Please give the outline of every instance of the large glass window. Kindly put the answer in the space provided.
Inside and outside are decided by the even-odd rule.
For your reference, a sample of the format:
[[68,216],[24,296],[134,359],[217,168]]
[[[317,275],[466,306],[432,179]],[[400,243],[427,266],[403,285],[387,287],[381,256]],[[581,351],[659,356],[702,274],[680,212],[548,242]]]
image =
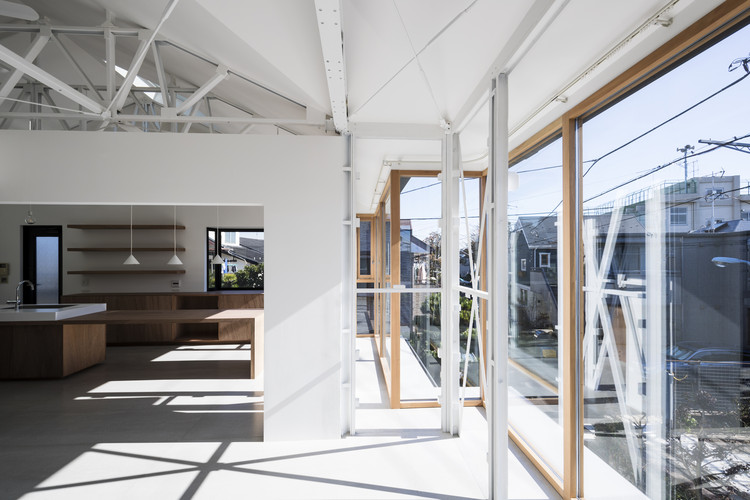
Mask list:
[[207,288],[211,290],[226,289],[264,290],[264,230],[250,229],[243,229],[207,228]]
[[[441,284],[441,183],[436,176],[404,176],[398,176],[400,183],[400,284],[406,288],[439,288]],[[400,381],[401,401],[414,401],[437,400],[441,383],[441,362],[440,358],[441,336],[441,293],[400,293],[398,297],[400,308]]]
[[749,201],[747,155],[742,146],[750,132],[748,123],[750,80],[741,64],[731,62],[747,55],[750,28],[744,28],[679,66],[584,123],[583,128],[583,274],[584,322],[582,382],[584,389],[584,473],[586,498],[606,497],[614,490],[626,498],[750,498],[748,429],[750,424],[750,337],[747,326],[750,321],[750,228],[741,216]]
[[510,176],[518,178],[517,188],[508,193],[509,311],[509,424],[518,437],[537,454],[561,482],[563,472],[562,365],[561,361],[563,332],[560,327],[558,308],[558,278],[557,259],[560,228],[558,215],[561,207],[562,141],[558,139],[527,158],[511,166]]

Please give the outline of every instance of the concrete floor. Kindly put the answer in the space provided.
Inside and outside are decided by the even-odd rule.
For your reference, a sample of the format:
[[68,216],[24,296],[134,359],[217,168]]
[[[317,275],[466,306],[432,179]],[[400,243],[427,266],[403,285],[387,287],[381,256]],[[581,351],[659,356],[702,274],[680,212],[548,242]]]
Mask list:
[[[153,499],[249,498],[258,499],[381,499],[402,498],[470,499],[487,497],[486,422],[482,410],[466,408],[462,438],[453,438],[439,432],[439,409],[388,410],[369,339],[360,339],[357,367],[357,434],[340,440],[262,443],[262,382],[247,379],[250,346],[164,346],[108,348],[106,362],[61,380],[0,381],[0,498]],[[510,499],[558,499],[554,493],[515,449],[510,449]]]

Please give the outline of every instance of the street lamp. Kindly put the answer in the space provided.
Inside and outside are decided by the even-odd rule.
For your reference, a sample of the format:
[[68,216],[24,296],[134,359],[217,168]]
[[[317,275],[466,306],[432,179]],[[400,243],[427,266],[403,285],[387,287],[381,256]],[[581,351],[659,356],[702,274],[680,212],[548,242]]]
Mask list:
[[724,268],[729,264],[745,264],[750,266],[750,261],[729,257],[724,257],[721,256],[712,258],[712,263],[718,267]]

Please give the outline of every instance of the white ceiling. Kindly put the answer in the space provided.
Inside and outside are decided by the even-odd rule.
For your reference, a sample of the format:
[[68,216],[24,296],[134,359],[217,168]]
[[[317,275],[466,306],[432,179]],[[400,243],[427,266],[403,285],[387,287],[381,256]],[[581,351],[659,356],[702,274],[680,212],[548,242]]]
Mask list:
[[[348,104],[348,127],[355,137],[354,160],[360,175],[357,184],[357,211],[368,212],[386,161],[439,159],[442,120],[462,131],[462,149],[466,158],[482,158],[487,150],[487,110],[483,105],[491,74],[502,70],[509,73],[511,147],[518,144],[607,81],[722,2],[716,0],[431,0],[339,0]],[[230,68],[232,76],[213,89],[213,94],[239,104],[261,116],[295,118],[332,114],[315,0],[180,0],[156,37]],[[97,26],[106,23],[108,10],[112,24],[152,29],[158,24],[168,0],[15,0],[36,10],[50,25]],[[179,81],[199,86],[213,75],[214,67],[172,47],[164,47],[165,70]],[[76,49],[90,66],[103,66],[105,54],[100,39],[76,39]],[[45,50],[37,62],[57,69],[64,80],[75,84],[76,74],[65,70],[58,54]],[[117,41],[117,64],[127,68],[137,45],[137,40]],[[297,125],[282,128],[283,133],[319,134],[332,133],[328,126]],[[27,35],[3,36],[1,43],[22,55],[30,39]],[[156,82],[156,73],[149,54],[139,75]],[[674,19],[668,28],[646,22],[666,7],[663,16]],[[250,133],[280,133],[276,127],[260,125],[243,130]],[[222,132],[240,132],[241,126],[226,126]],[[0,16],[0,23],[22,22]],[[213,113],[233,113],[228,106]],[[482,168],[482,161],[472,163],[472,168]],[[428,169],[438,164],[421,163]]]

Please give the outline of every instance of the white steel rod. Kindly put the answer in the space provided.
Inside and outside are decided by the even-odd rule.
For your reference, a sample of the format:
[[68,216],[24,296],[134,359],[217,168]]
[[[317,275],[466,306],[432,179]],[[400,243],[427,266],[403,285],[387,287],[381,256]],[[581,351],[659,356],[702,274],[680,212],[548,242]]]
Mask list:
[[111,111],[113,107],[116,111],[121,109],[140,68],[144,60],[149,47],[155,39],[158,32],[174,10],[179,0],[170,0],[163,12],[160,21],[150,34],[148,40],[142,40],[134,57],[125,80],[114,98],[107,109]]
[[[319,126],[325,124],[321,122],[313,122],[303,119],[236,117],[185,116],[137,115],[119,115],[110,121],[114,123],[133,121],[157,123],[212,123],[216,124],[229,123],[280,125],[306,125]],[[0,118],[23,119],[74,119],[78,120],[84,117],[91,118],[108,119],[106,115],[86,112],[58,114],[50,113],[10,112],[0,112]]]
[[183,113],[188,109],[198,102],[209,92],[228,76],[228,70],[226,66],[220,66],[216,68],[216,72],[212,78],[211,78],[199,88],[176,108],[176,112],[178,115]]
[[405,293],[439,293],[443,292],[443,288],[365,288],[357,288],[357,295],[366,295],[372,293],[396,294]]
[[156,67],[158,81],[161,92],[163,106],[168,107],[173,106],[170,99],[170,95],[168,91],[167,80],[163,64],[163,60],[161,56],[160,44],[156,40],[152,44],[152,49],[155,67]]
[[99,97],[99,99],[103,99],[103,97],[92,81],[75,60],[69,50],[63,44],[58,35],[52,33],[52,39],[60,50],[64,56],[77,72],[86,82],[88,89]]
[[[24,58],[28,62],[32,63],[46,45],[49,40],[50,36],[49,34],[39,34],[27,52]],[[15,86],[23,76],[24,72],[19,69],[15,69],[8,78],[0,89],[0,100],[10,95]]]
[[79,92],[70,86],[39,67],[27,61],[23,58],[0,44],[0,59],[13,67],[18,69],[33,78],[48,86],[53,90],[61,94],[71,100],[96,113],[102,113],[106,110],[98,103]]
[[116,85],[116,72],[115,67],[116,63],[115,44],[115,37],[110,28],[106,28],[104,32],[105,45],[106,71],[106,98],[109,102],[114,98]]
[[454,289],[465,294],[475,296],[484,299],[489,299],[489,292],[481,290],[460,285],[456,285]]

